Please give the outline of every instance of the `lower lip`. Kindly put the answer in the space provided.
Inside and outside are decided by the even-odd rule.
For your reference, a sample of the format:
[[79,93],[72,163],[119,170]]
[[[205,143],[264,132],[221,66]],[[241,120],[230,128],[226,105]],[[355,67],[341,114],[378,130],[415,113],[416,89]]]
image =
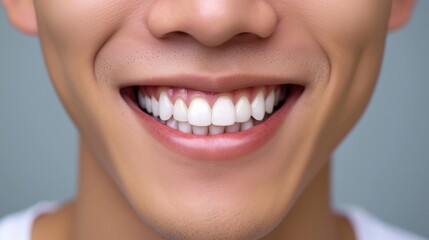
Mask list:
[[126,101],[141,120],[146,131],[154,137],[161,145],[165,146],[168,151],[172,151],[194,160],[205,161],[221,161],[237,159],[243,157],[256,151],[266,144],[278,131],[282,123],[284,123],[292,108],[303,92],[295,93],[291,94],[281,108],[276,111],[273,115],[261,123],[247,130],[234,133],[227,133],[216,135],[211,135],[203,136],[183,133],[178,130],[171,128],[166,125],[159,122],[147,114],[143,112],[131,98],[125,96]]

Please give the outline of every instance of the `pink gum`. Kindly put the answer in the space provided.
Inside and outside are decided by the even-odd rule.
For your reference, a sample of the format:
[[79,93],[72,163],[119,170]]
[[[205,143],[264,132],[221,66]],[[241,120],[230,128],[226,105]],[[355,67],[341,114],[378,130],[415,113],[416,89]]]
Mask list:
[[160,92],[165,89],[170,100],[174,104],[177,99],[180,98],[185,101],[186,105],[189,106],[193,98],[199,97],[204,98],[208,102],[210,106],[213,106],[215,102],[219,97],[223,96],[227,96],[231,97],[234,104],[243,96],[246,96],[251,103],[261,89],[264,91],[264,98],[266,99],[271,91],[275,91],[278,89],[282,90],[282,86],[278,85],[274,85],[270,86],[252,87],[249,88],[241,89],[229,92],[218,93],[216,92],[205,92],[196,90],[174,87],[147,86],[140,86],[139,91],[145,96],[154,97],[159,100]]

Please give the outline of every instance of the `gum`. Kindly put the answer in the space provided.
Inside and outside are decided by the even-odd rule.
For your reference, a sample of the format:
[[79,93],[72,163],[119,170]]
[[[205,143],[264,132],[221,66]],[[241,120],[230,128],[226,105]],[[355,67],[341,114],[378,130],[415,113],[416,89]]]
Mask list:
[[251,88],[240,89],[228,92],[207,92],[177,87],[151,86],[141,86],[137,89],[145,96],[153,97],[159,100],[160,92],[164,90],[167,94],[171,102],[173,103],[179,98],[185,101],[186,105],[189,106],[192,99],[199,97],[204,98],[209,104],[212,107],[217,99],[221,96],[230,96],[234,104],[243,96],[246,96],[251,103],[261,89],[264,93],[264,98],[267,98],[270,92],[274,90],[280,89],[282,92],[282,94],[285,94],[285,89],[280,85],[271,85],[272,86],[249,87]]

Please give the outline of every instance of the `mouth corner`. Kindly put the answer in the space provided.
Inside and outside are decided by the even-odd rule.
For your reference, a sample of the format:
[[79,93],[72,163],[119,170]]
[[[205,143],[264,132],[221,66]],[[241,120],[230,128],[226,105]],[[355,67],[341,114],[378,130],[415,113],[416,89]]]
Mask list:
[[[276,85],[239,89],[225,93],[204,92],[180,87],[152,86],[142,86],[136,85],[120,88],[120,94],[124,100],[135,108],[138,108],[141,113],[151,117],[161,123],[184,133],[200,135],[213,135],[243,131],[260,124],[268,119],[284,106],[288,103],[294,103],[299,99],[305,90],[305,86],[296,84],[284,84]],[[198,120],[194,121],[189,119],[189,123],[198,123],[178,129],[178,124],[188,121],[185,117],[176,116],[176,108],[180,108],[178,102],[180,102],[185,111],[189,111],[194,99],[205,99],[206,101],[201,108],[208,107],[207,113],[210,115],[213,109],[213,119],[217,117],[214,116],[215,107],[225,115],[233,112],[229,109],[234,109],[236,113],[235,118],[240,117],[237,109],[244,98],[248,98],[244,102],[250,103],[250,114],[247,113],[249,119],[226,123],[221,120],[221,124],[213,123],[211,125],[209,119],[200,125]],[[213,132],[205,131],[201,127],[217,128],[213,125],[220,127],[225,127],[223,132],[218,128]],[[226,104],[217,104],[219,98],[226,98]],[[259,104],[260,114],[255,113]],[[193,127],[197,130],[194,132],[188,130]],[[197,111],[194,106],[191,111]],[[164,111],[168,115],[162,116]],[[193,114],[194,115],[201,115],[201,113]],[[258,95],[260,91],[262,97]],[[167,104],[162,103],[167,101]],[[190,114],[189,112],[184,114]]]
[[[246,89],[240,89],[226,93],[201,92],[183,88],[160,86],[141,86],[137,85],[120,88],[120,94],[140,120],[145,130],[163,145],[176,152],[187,156],[193,159],[216,160],[236,159],[258,149],[267,142],[272,139],[289,114],[292,108],[302,95],[305,90],[305,86],[294,84],[285,84],[281,85],[261,86]],[[263,116],[256,116],[251,112],[248,120],[242,118],[237,122],[231,122],[227,114],[233,110],[238,111],[243,98],[247,108],[260,108],[268,106],[268,114],[265,108]],[[220,121],[230,121],[229,124],[216,125],[211,122],[204,122],[204,113],[209,113],[203,108],[208,108],[214,113],[220,109],[221,114]],[[189,119],[184,119],[181,108],[188,110]],[[249,117],[249,113],[243,110],[238,117],[245,115]],[[207,97],[206,104],[201,98]],[[174,109],[165,111],[165,107]],[[266,95],[259,101],[262,94]],[[197,115],[191,112],[198,111]],[[214,115],[212,120],[217,119]],[[222,99],[221,103],[217,102]]]

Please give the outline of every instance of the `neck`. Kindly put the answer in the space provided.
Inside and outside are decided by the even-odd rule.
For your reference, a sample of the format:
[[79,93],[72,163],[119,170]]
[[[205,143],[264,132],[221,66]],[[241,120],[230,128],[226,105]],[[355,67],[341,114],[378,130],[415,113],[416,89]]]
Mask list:
[[[143,223],[131,207],[117,186],[91,154],[86,146],[81,141],[79,187],[76,198],[72,204],[72,217],[71,225],[72,239],[84,240],[89,239],[162,239]],[[274,231],[264,238],[264,240],[279,239],[299,239],[303,240],[310,239],[353,239],[351,227],[345,219],[335,215],[332,211],[330,196],[330,165],[328,161],[309,183],[287,216]]]

